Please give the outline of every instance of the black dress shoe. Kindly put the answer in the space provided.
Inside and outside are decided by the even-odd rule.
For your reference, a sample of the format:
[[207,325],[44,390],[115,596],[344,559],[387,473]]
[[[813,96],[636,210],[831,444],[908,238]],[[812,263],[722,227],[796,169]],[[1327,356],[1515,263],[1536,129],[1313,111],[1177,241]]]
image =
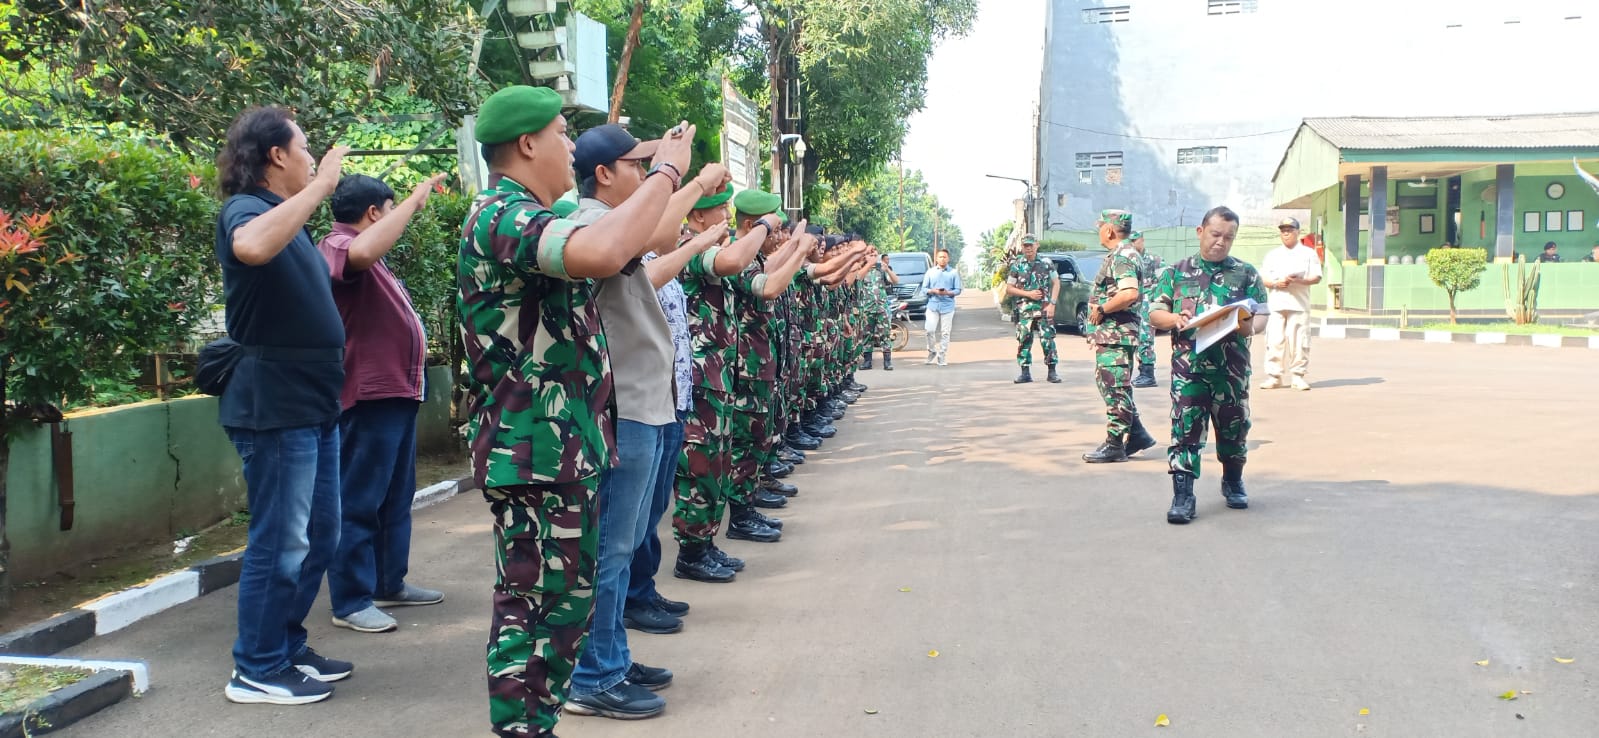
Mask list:
[[765,469],[766,474],[772,478],[777,479],[786,477],[793,471],[793,467],[779,460],[768,463]]
[[743,519],[730,524],[727,531],[727,538],[732,539],[766,543],[777,542],[781,537],[781,532],[760,523],[752,519]]
[[759,488],[761,491],[773,493],[782,496],[786,498],[796,496],[799,492],[798,488],[792,484],[780,482],[774,479],[762,480]]
[[744,570],[746,565],[744,560],[730,555],[717,547],[713,543],[708,550],[708,555],[712,561],[729,570],[735,572],[740,572]]
[[624,627],[652,634],[673,634],[681,631],[683,627],[682,619],[654,606],[636,607],[625,608],[622,620]]
[[672,600],[658,594],[653,602],[654,606],[676,617],[681,617],[687,614],[690,610],[690,606],[688,603]]
[[708,556],[708,549],[702,548],[695,550],[685,547],[680,553],[674,568],[674,577],[710,583],[724,583],[734,581],[735,571],[723,566]]
[[750,496],[750,501],[753,506],[768,509],[778,509],[786,506],[787,502],[787,497],[780,494],[762,489],[758,489]]
[[671,685],[673,678],[673,673],[669,669],[648,666],[635,662],[629,667],[625,677],[627,681],[652,691],[659,691]]

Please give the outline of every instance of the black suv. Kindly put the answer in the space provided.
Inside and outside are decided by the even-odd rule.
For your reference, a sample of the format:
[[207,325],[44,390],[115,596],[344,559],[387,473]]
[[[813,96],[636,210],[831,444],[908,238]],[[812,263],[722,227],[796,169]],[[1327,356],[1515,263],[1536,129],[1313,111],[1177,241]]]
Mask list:
[[932,258],[924,252],[894,252],[885,254],[890,266],[898,278],[898,284],[893,286],[893,294],[897,301],[906,303],[910,317],[914,320],[924,320],[926,311],[927,297],[921,286],[925,276],[932,266]]

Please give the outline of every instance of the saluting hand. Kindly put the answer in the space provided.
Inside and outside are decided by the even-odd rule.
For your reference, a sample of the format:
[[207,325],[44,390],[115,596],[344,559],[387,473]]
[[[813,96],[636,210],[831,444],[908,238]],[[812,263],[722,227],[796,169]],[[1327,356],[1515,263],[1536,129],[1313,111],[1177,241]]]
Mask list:
[[672,129],[662,138],[652,162],[652,166],[669,165],[674,167],[680,175],[687,170],[692,154],[692,145],[697,127],[683,120],[678,126]]
[[703,252],[722,241],[728,231],[728,225],[724,222],[707,229],[694,237],[685,244],[684,248],[697,253]]
[[420,210],[426,203],[429,197],[449,174],[441,173],[433,176],[416,186],[406,200],[413,205],[416,210]]
[[318,164],[313,181],[313,185],[318,187],[324,192],[323,197],[331,196],[337,186],[342,174],[342,162],[345,156],[352,148],[343,145],[330,148]]

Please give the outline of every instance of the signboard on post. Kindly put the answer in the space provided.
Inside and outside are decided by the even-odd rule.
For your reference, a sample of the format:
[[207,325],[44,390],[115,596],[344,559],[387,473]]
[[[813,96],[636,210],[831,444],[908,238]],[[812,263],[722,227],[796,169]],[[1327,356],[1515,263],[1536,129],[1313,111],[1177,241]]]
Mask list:
[[759,110],[754,102],[743,96],[725,76],[722,81],[724,118],[721,142],[721,160],[731,174],[733,187],[737,190],[760,189],[762,160],[759,138]]

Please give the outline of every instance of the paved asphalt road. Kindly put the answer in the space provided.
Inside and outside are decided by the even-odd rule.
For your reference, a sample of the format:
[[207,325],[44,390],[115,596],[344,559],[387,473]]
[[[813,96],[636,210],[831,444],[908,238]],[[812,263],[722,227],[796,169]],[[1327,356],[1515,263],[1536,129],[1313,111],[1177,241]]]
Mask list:
[[[1378,736],[1399,738],[1599,735],[1598,537],[1599,479],[1593,431],[1599,420],[1599,352],[1479,345],[1321,341],[1313,347],[1313,392],[1256,392],[1247,481],[1255,504],[1244,513],[1223,508],[1213,457],[1200,481],[1200,519],[1184,529],[1164,523],[1170,489],[1163,454],[1098,468],[1077,460],[1101,439],[1102,413],[1082,339],[1061,337],[1065,384],[1012,385],[1014,343],[983,295],[972,295],[960,317],[949,368],[926,367],[906,353],[893,373],[861,372],[871,389],[841,424],[841,432],[793,478],[803,491],[782,514],[789,527],[780,544],[727,543],[750,567],[730,586],[663,579],[663,591],[694,606],[680,635],[633,635],[635,657],[677,672],[666,715],[640,724],[567,716],[559,730],[565,738],[791,736]],[[325,653],[357,661],[358,670],[327,703],[306,707],[233,706],[222,700],[235,607],[230,588],[74,650],[75,655],[149,660],[155,689],[63,731],[66,736],[487,736],[483,656],[491,575],[488,516],[481,499],[465,495],[418,515],[412,579],[450,594],[443,605],[395,612],[404,626],[397,634],[363,635],[333,629],[321,604],[312,615],[313,643]],[[1137,399],[1156,430],[1169,409],[1164,390],[1138,390]]]

